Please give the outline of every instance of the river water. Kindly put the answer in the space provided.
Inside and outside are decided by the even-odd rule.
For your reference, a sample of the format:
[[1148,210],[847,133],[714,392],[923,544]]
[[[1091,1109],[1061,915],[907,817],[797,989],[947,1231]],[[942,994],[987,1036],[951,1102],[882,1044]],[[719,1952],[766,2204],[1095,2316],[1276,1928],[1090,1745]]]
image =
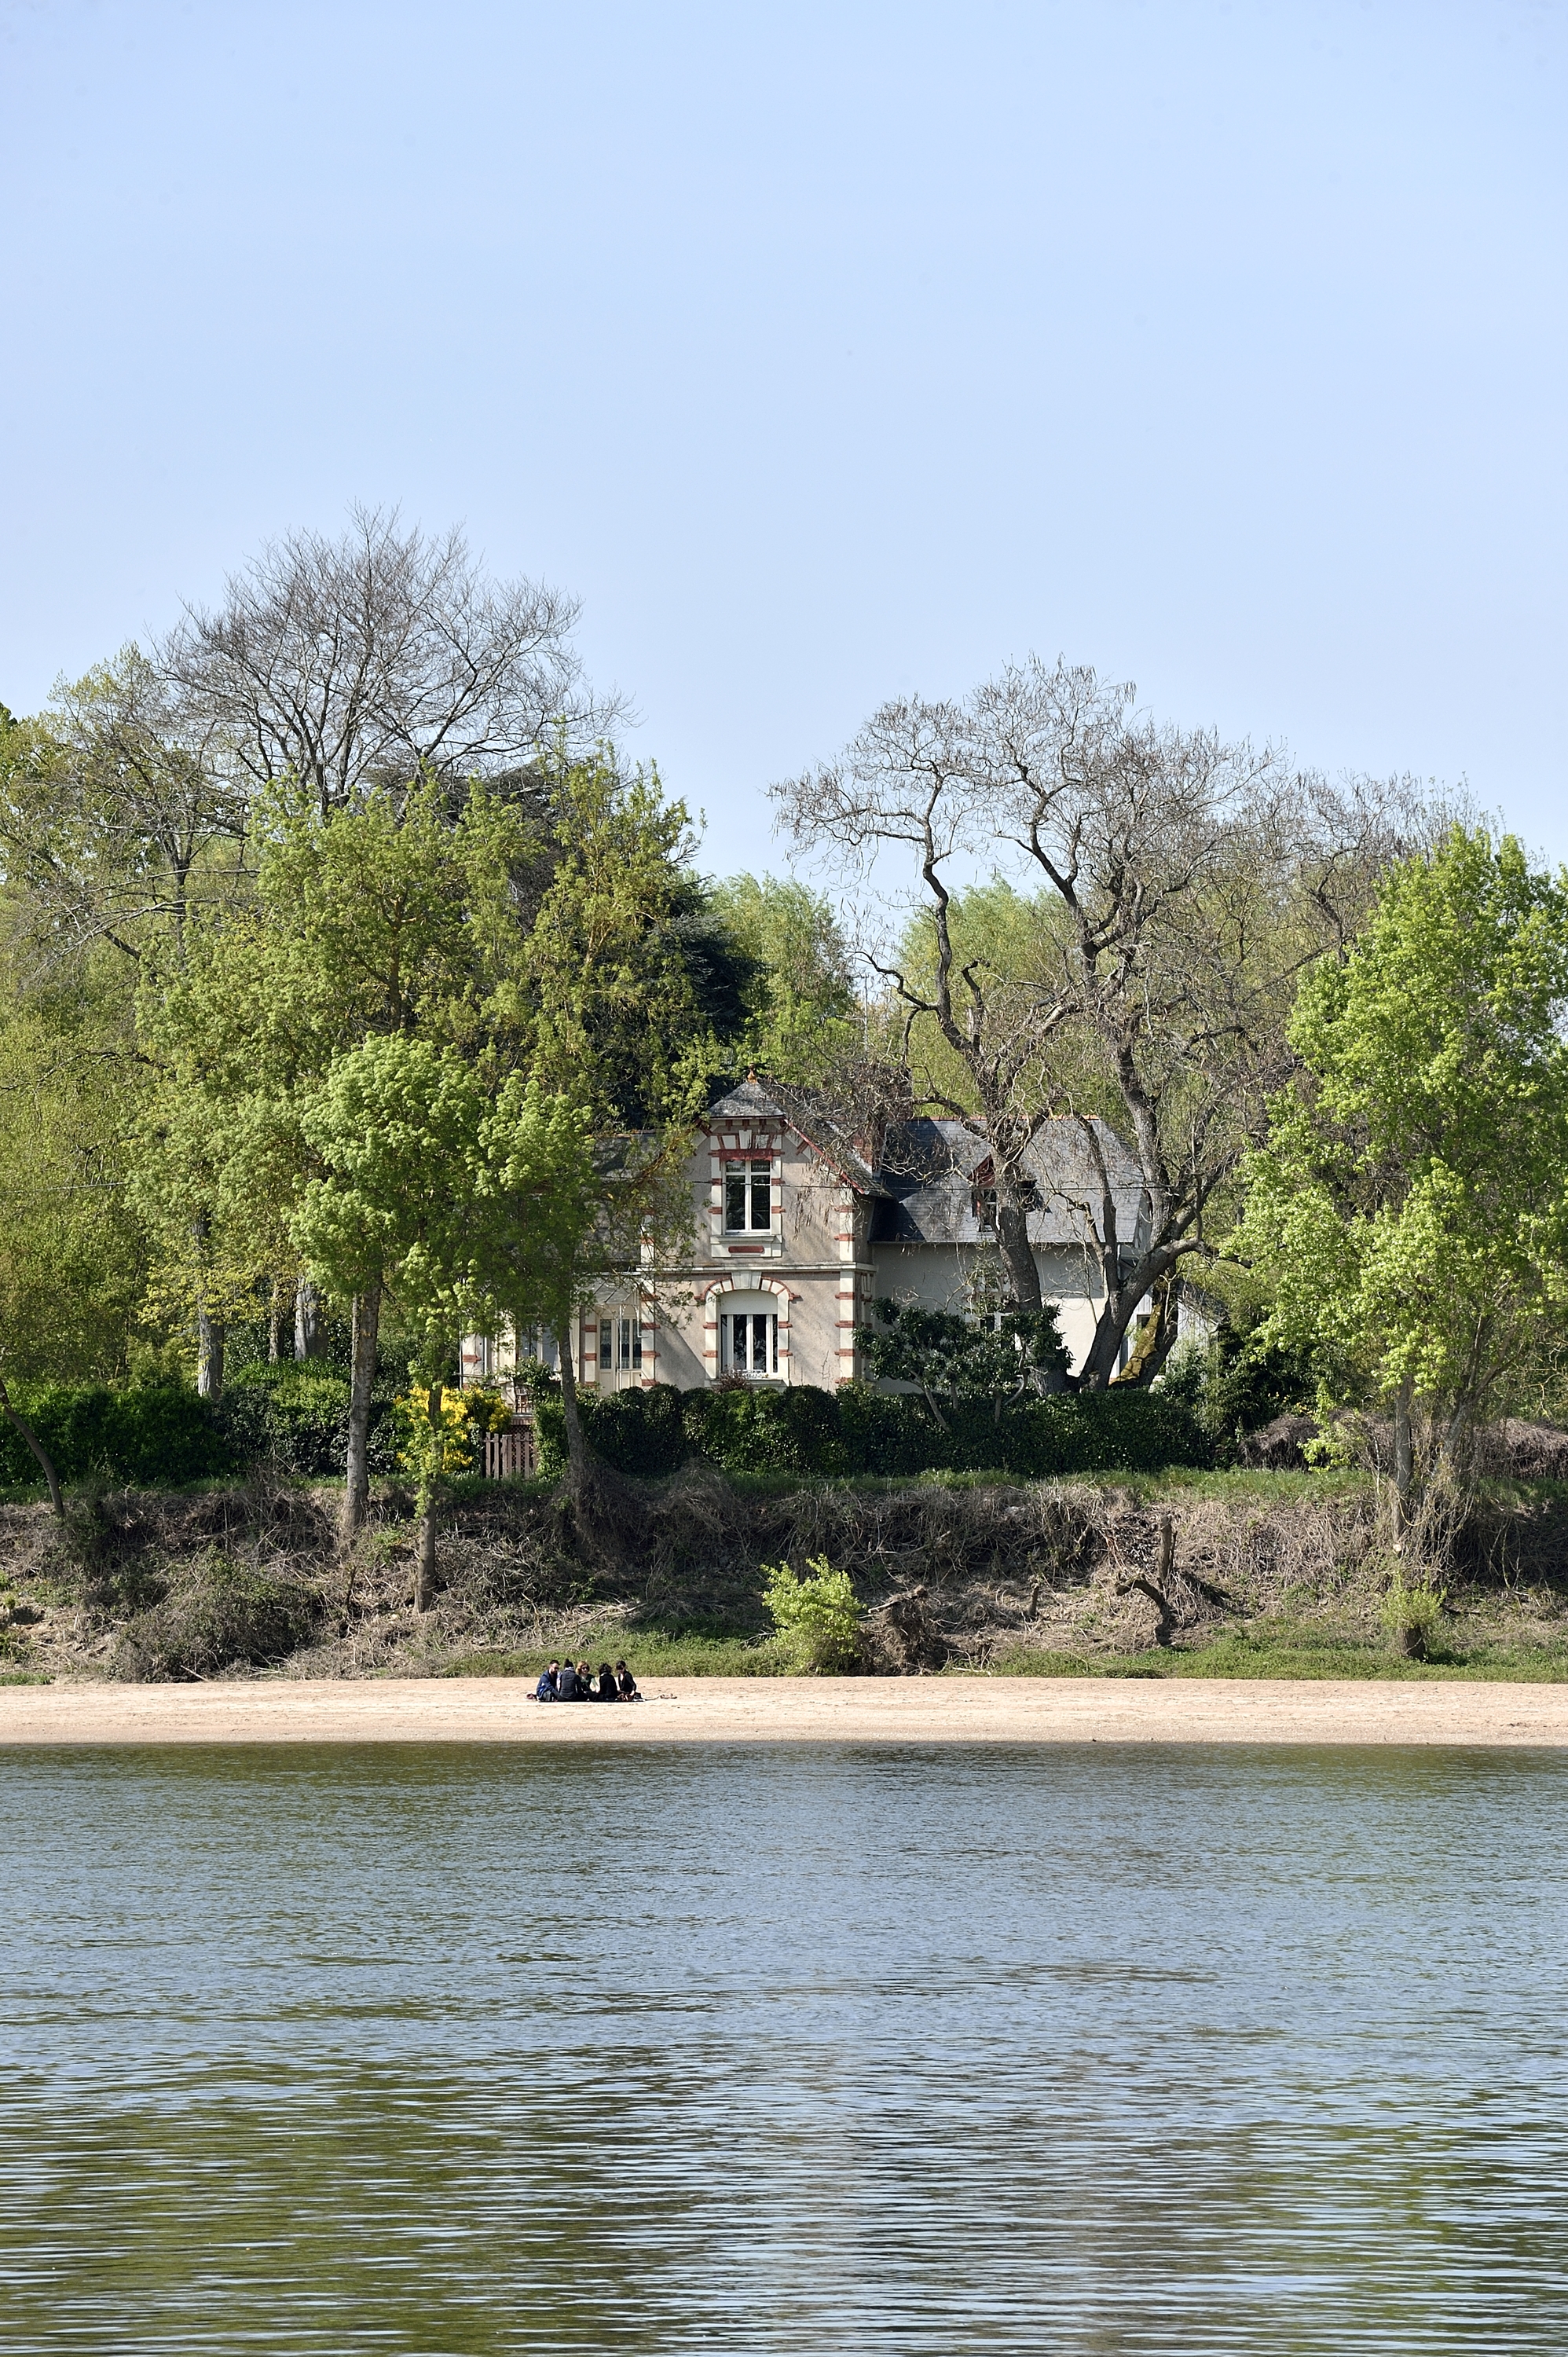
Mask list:
[[621,1747],[610,1751],[440,1746],[27,1750],[0,1755],[6,1847],[0,1911],[0,2348],[8,2352],[1023,2352],[1110,2357],[1158,2352],[1562,2352],[1568,2344],[1568,2121],[1564,2066],[1566,1761],[1541,1753],[1136,1748]]

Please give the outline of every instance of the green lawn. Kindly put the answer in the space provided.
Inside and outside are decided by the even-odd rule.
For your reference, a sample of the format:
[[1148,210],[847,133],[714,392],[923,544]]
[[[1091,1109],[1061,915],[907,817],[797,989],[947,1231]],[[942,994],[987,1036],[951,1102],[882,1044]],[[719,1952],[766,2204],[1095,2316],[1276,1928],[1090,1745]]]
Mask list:
[[[1568,1681],[1568,1641],[1560,1646],[1487,1643],[1447,1649],[1438,1660],[1422,1663],[1404,1660],[1379,1641],[1358,1641],[1296,1627],[1253,1633],[1230,1633],[1202,1646],[1161,1648],[1130,1654],[1076,1654],[1017,1646],[996,1653],[983,1671],[954,1665],[941,1674],[1037,1677]],[[625,1656],[640,1680],[659,1676],[774,1676],[792,1674],[792,1656],[780,1640],[665,1629],[632,1630],[620,1623],[574,1639],[575,1653],[593,1663]],[[529,1652],[466,1654],[443,1665],[443,1676],[537,1676],[548,1655]]]
[[[626,1658],[639,1683],[657,1676],[776,1676],[789,1674],[794,1655],[781,1641],[772,1636],[751,1638],[657,1630],[631,1630],[618,1623],[602,1631],[580,1634],[572,1641],[575,1658],[590,1660],[596,1672],[601,1661]],[[478,1653],[456,1658],[444,1664],[440,1674],[446,1676],[523,1676],[534,1681],[550,1658],[559,1657],[562,1646],[550,1652],[535,1650],[512,1653]]]
[[1385,1643],[1322,1637],[1311,1631],[1284,1630],[1259,1636],[1229,1634],[1202,1646],[1161,1648],[1127,1655],[1077,1655],[1017,1647],[993,1656],[989,1674],[1051,1677],[1411,1680],[1518,1681],[1549,1683],[1568,1681],[1568,1645],[1480,1644],[1462,1649],[1457,1643],[1441,1650],[1438,1659],[1420,1663],[1401,1658]]

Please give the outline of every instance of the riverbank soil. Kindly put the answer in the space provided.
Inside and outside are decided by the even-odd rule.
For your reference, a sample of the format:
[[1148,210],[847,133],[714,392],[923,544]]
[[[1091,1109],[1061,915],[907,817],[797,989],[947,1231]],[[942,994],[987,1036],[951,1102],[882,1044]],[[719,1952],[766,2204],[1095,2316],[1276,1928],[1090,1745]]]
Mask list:
[[813,1741],[941,1743],[1206,1743],[1568,1746],[1568,1685],[1456,1682],[1435,1684],[1266,1680],[1115,1681],[1095,1678],[995,1677],[983,1679],[720,1678],[652,1680],[640,1705],[537,1706],[526,1681],[503,1679],[231,1682],[155,1686],[108,1684],[11,1687],[0,1692],[0,1745],[283,1742],[764,1743]]
[[433,1608],[415,1611],[413,1500],[386,1484],[352,1553],[338,1549],[338,1490],[255,1476],[243,1486],[168,1493],[123,1491],[70,1498],[63,1526],[42,1502],[0,1505],[0,1683],[100,1680],[122,1684],[532,1676],[552,1654],[629,1659],[640,1677],[775,1676],[795,1663],[771,1631],[762,1598],[768,1565],[824,1559],[850,1574],[864,1613],[857,1669],[877,1681],[965,1673],[1058,1679],[1568,1680],[1568,1483],[1541,1480],[1487,1483],[1446,1580],[1446,1607],[1423,1662],[1400,1658],[1380,1618],[1390,1571],[1368,1489],[1344,1474],[1263,1471],[1022,1484],[975,1477],[836,1484],[732,1480],[695,1464],[660,1484],[607,1479],[586,1514],[542,1485],[469,1483],[446,1509]]

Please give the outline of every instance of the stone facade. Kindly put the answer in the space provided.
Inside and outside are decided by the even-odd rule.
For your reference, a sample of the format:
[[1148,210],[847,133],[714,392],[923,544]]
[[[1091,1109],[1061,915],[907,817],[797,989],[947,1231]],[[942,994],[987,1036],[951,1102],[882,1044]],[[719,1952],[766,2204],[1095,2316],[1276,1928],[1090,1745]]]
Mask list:
[[[832,1387],[865,1372],[854,1338],[875,1298],[886,1296],[934,1308],[962,1308],[994,1243],[986,1215],[985,1145],[960,1123],[908,1122],[887,1133],[875,1166],[803,1095],[749,1079],[715,1103],[690,1167],[693,1244],[689,1263],[661,1274],[655,1296],[632,1283],[603,1286],[601,1299],[577,1318],[575,1342],[579,1385],[600,1392],[664,1383],[684,1391],[736,1376],[752,1383]],[[1049,1125],[1034,1157],[1037,1200],[1028,1222],[1046,1297],[1057,1303],[1075,1367],[1086,1352],[1099,1312],[1098,1223],[1109,1181],[1120,1238],[1135,1249],[1146,1222],[1140,1175],[1125,1151],[1101,1124],[1091,1143],[1078,1123]],[[462,1349],[465,1382],[505,1378],[516,1361],[511,1344],[467,1338]],[[553,1344],[534,1337],[533,1349],[553,1364]]]

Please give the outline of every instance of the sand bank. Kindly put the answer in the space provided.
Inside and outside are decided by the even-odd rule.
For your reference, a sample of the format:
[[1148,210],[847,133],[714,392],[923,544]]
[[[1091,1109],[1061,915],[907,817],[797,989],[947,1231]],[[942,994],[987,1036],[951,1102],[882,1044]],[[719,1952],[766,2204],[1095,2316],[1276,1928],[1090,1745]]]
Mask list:
[[0,1744],[404,1741],[633,1744],[681,1742],[1137,1742],[1568,1745],[1568,1685],[1465,1682],[1126,1681],[978,1677],[949,1679],[674,1679],[652,1681],[639,1706],[536,1706],[525,1683],[501,1678],[23,1686],[0,1688]]

